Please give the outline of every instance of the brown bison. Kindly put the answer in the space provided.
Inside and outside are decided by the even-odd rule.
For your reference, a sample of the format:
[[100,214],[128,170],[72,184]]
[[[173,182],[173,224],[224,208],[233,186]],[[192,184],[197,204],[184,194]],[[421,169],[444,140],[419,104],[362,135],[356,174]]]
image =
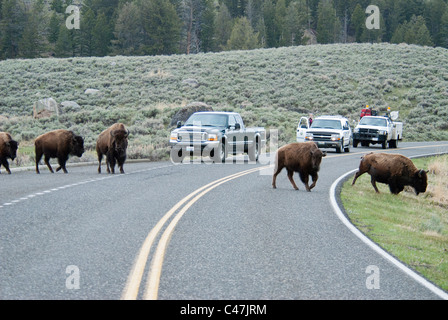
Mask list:
[[[302,181],[305,185],[308,192],[310,192],[315,186],[318,179],[318,174],[322,158],[326,156],[316,145],[314,142],[306,142],[304,143],[294,143],[284,146],[277,151],[275,167],[272,184],[273,188],[276,188],[276,178],[283,168],[287,169],[288,177],[295,190],[299,190],[293,179],[294,172],[298,172]],[[311,186],[308,185],[310,175],[312,176],[313,182]]]
[[11,173],[7,159],[9,158],[13,160],[17,157],[18,142],[14,141],[9,133],[4,132],[0,132],[0,168],[2,164],[3,165],[8,173],[8,174],[12,174]]
[[375,153],[370,153],[364,156],[363,156],[356,174],[352,183],[354,185],[358,177],[367,172],[371,177],[371,183],[376,192],[379,193],[376,182],[384,183],[389,185],[390,192],[393,194],[398,194],[404,190],[404,186],[408,185],[413,187],[417,195],[426,191],[427,185],[427,171],[417,169],[411,160],[404,156],[397,154]]
[[84,152],[84,141],[82,137],[76,135],[71,131],[60,129],[43,134],[35,139],[36,169],[36,173],[40,173],[38,166],[43,154],[44,156],[44,160],[47,166],[52,173],[54,172],[49,162],[50,158],[57,158],[59,166],[56,171],[62,170],[67,174],[66,163],[70,155],[74,155],[80,158]]
[[106,156],[107,173],[115,173],[115,165],[117,162],[120,169],[120,173],[124,173],[123,165],[126,159],[126,152],[128,144],[128,139],[129,132],[122,123],[117,123],[102,132],[97,139],[96,150],[98,157],[99,164],[98,169],[98,173],[101,173],[101,163],[103,155],[107,155]]

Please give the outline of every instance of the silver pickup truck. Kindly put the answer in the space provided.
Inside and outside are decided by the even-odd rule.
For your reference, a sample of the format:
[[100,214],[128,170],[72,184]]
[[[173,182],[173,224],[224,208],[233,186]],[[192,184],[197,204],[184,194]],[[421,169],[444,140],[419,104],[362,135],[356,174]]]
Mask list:
[[188,119],[184,125],[178,123],[176,129],[171,132],[170,140],[171,152],[171,160],[176,163],[181,162],[188,155],[199,155],[203,157],[209,157],[215,162],[224,162],[229,154],[235,155],[242,153],[248,153],[250,161],[258,161],[260,152],[266,143],[266,133],[265,129],[261,127],[251,128],[246,128],[242,119],[239,113],[231,112],[196,112]]

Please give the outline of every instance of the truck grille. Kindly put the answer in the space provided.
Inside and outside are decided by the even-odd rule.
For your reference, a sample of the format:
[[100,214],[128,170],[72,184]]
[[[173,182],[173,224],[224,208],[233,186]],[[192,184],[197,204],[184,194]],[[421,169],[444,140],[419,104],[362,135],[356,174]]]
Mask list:
[[376,137],[378,137],[378,129],[359,129],[359,133],[360,137],[364,138],[365,139],[370,139]]
[[201,142],[206,140],[206,133],[199,132],[197,133],[186,132],[182,132],[180,133],[179,134],[179,141],[187,142],[188,141],[193,143],[194,142]]
[[326,133],[313,132],[313,140],[318,141],[331,141],[331,133],[324,132]]

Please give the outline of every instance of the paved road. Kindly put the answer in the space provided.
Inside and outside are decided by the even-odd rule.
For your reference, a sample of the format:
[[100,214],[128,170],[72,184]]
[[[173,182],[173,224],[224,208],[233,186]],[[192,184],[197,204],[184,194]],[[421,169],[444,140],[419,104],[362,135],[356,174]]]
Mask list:
[[[279,176],[276,191],[271,188],[271,169],[258,171],[268,164],[232,164],[218,165],[204,164],[174,165],[170,163],[129,163],[125,165],[126,175],[97,175],[96,166],[70,167],[67,175],[61,173],[51,174],[42,167],[41,176],[29,171],[0,176],[0,299],[136,299],[146,298],[169,299],[436,299],[440,297],[417,282],[363,243],[339,220],[329,202],[329,188],[339,176],[357,167],[361,155],[371,151],[383,151],[376,148],[352,148],[351,153],[339,154],[329,152],[321,167],[320,178],[313,192],[307,193],[297,177],[300,192],[293,190],[284,171]],[[401,143],[398,150],[387,150],[409,156],[448,151],[448,142]],[[368,289],[366,284],[371,266],[377,269],[379,289]],[[155,235],[153,247],[148,245],[151,233]],[[173,220],[173,230],[166,226]],[[164,216],[168,223],[160,222]]]

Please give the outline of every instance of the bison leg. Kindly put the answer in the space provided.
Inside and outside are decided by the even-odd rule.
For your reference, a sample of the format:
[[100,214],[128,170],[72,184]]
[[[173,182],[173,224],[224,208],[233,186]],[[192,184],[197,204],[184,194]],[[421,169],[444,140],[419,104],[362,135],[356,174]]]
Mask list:
[[311,190],[309,184],[309,175],[307,173],[301,172],[299,174],[302,182],[304,183],[307,191],[310,192]]
[[316,185],[318,178],[318,173],[314,173],[313,175],[312,173],[312,178],[313,182],[311,186],[309,187],[310,191],[309,189],[310,192]]
[[98,168],[98,172],[100,175],[101,171],[101,164],[103,156],[102,153],[98,153],[98,159],[99,163]]
[[296,184],[293,178],[294,171],[292,170],[288,170],[288,177],[295,190],[299,190],[299,189]]
[[120,173],[123,174],[124,174],[124,168],[123,170],[124,161],[119,160],[118,162],[118,166],[120,169]]
[[109,159],[110,165],[110,172],[113,174],[115,174],[115,168],[116,162],[115,157],[111,156]]
[[54,174],[54,172],[51,166],[49,160],[50,162],[50,157],[46,155],[44,157],[44,161],[47,166],[52,174],[53,172]]
[[279,173],[282,171],[283,167],[284,166],[276,166],[276,168],[273,176],[272,185],[275,190],[276,188],[276,179]]
[[10,167],[9,169],[9,164],[6,158],[2,159],[1,162],[0,167],[2,164],[5,168],[8,174],[11,174]]
[[40,174],[39,167],[39,163],[41,159],[43,154],[40,151],[36,150],[36,157],[35,161],[36,165],[36,173],[39,174]]
[[66,168],[66,162],[68,159],[68,157],[65,157],[61,156],[63,157],[58,157],[58,162],[59,166],[56,171],[57,172],[61,170],[62,169],[64,173],[68,173],[68,172]]
[[377,187],[375,178],[372,176],[371,179],[371,183],[376,192],[376,193],[380,193]]

